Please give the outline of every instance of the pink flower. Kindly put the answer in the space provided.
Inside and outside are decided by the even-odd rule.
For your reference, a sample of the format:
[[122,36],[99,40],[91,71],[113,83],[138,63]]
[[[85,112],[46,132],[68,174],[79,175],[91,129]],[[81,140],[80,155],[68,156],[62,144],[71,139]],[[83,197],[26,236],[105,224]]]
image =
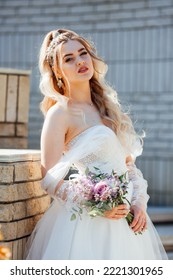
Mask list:
[[97,200],[106,200],[110,195],[110,190],[109,186],[108,186],[106,181],[101,181],[95,185],[94,188],[94,196],[96,199]]

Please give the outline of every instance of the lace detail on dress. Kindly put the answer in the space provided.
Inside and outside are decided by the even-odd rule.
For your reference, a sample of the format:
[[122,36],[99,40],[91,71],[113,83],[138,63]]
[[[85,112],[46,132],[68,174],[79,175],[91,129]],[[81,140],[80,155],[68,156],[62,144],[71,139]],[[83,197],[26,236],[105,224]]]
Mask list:
[[90,154],[80,160],[79,159],[79,163],[83,164],[84,165],[88,165],[92,163],[98,159],[96,155],[93,153]]
[[134,163],[130,162],[127,164],[128,170],[129,178],[133,183],[133,192],[131,204],[133,205],[137,205],[141,207],[142,207],[145,211],[147,207],[147,203],[149,199],[149,195],[147,193],[147,189],[148,185],[147,181],[143,178],[143,176],[142,172],[138,169]]

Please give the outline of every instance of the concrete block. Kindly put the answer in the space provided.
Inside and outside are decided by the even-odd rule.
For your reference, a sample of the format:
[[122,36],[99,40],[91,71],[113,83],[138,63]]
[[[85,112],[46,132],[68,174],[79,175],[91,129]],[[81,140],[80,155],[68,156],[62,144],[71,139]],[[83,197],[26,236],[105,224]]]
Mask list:
[[13,7],[17,8],[15,7],[27,6],[28,7],[30,0],[20,1],[22,0],[15,0],[15,3],[14,0],[9,0],[7,1],[3,1],[4,3],[3,4],[6,8],[6,6],[8,7],[15,8]]
[[135,17],[138,18],[149,17],[147,18],[159,17],[160,15],[160,10],[158,9],[143,9],[141,10],[136,10],[135,13]]
[[146,26],[158,26],[171,25],[172,23],[172,18],[170,17],[166,17],[160,18],[162,17],[159,17],[151,19],[146,19]]
[[133,19],[134,17],[134,12],[132,11],[124,11],[126,12],[110,13],[112,14],[108,15],[108,18],[112,20],[112,19],[116,19],[114,20],[119,19],[117,20],[123,19],[121,20],[125,19],[130,18],[128,19]]
[[14,220],[18,220],[26,217],[26,206],[25,202],[15,202],[17,203],[4,204],[0,204],[0,222],[10,222]]
[[161,15],[168,16],[172,16],[173,14],[173,7],[169,7],[165,8],[162,8],[160,11]]
[[0,185],[0,202],[3,203],[11,202],[20,201],[33,198],[40,197],[46,194],[46,192],[42,189],[39,181],[34,181],[36,182],[31,182],[21,183],[6,185]]
[[36,180],[40,180],[42,178],[41,171],[41,167],[40,162],[22,162],[20,163],[16,163],[15,165],[14,178],[15,182],[28,181]]
[[129,10],[130,9],[136,9],[134,10],[144,8],[146,7],[146,1],[131,1],[133,2],[129,1],[123,1],[122,3],[121,1],[120,8],[125,10],[125,9]]
[[26,203],[26,215],[27,217],[31,216],[35,216],[35,215],[44,213],[49,207],[50,206],[50,202],[51,200],[49,196],[44,196],[44,197],[33,199],[27,200]]
[[[56,10],[54,6],[52,7],[43,7],[42,10],[45,10],[43,11],[47,13],[45,14],[51,14],[55,15],[53,14],[57,15],[57,8]],[[58,9],[58,15],[61,14],[67,14],[68,16],[69,12],[69,6],[59,6]],[[36,7],[35,6],[33,10],[35,10]],[[70,12],[71,10],[73,8],[70,8]]]
[[86,14],[82,16],[82,21],[95,22],[96,22],[100,21],[105,20],[107,19],[107,15],[106,13],[102,13],[98,14],[92,13],[94,14]]
[[17,239],[20,238],[28,236],[33,230],[35,226],[38,221],[42,216],[43,215],[38,215],[32,218],[27,218],[23,220],[16,221],[8,223],[2,223],[1,225],[1,229],[4,239],[3,241],[12,241]]
[[2,75],[0,75],[0,79],[1,95],[0,110],[0,121],[3,121],[1,122],[5,121],[5,115],[6,99],[6,95],[7,79],[7,75],[0,74]]
[[107,30],[112,29],[118,28],[120,27],[120,23],[117,21],[113,21],[111,22],[104,22],[106,23],[101,22],[95,23],[95,28],[99,30],[105,30],[109,29]]
[[152,1],[154,0],[149,0],[147,4],[147,5],[149,8],[152,7],[160,7],[164,6],[162,7],[167,6],[172,6],[172,0],[164,0],[166,1],[160,0],[156,0]]
[[[75,4],[81,4],[84,2],[81,0],[65,0],[65,4],[68,5],[68,4],[73,6]],[[64,0],[58,0],[59,5],[62,4],[64,4]]]
[[[33,2],[32,0],[32,5],[34,9],[36,6],[42,6],[40,7],[44,6],[42,7],[47,6],[48,7],[52,5],[55,5],[55,0],[49,0],[49,2],[42,0],[34,0]],[[58,0],[58,4],[59,4],[59,0]],[[64,1],[63,2],[64,4]]]
[[[93,4],[91,3],[89,4],[88,2],[88,4],[84,6],[84,5],[77,6],[73,6],[70,8],[71,14],[77,14],[82,15],[80,14],[85,14],[95,11],[95,6],[90,4]],[[94,15],[97,17],[97,14]]]
[[0,165],[0,181],[1,185],[3,183],[11,183],[13,182],[14,172],[14,166],[12,165],[6,165],[2,163]]
[[17,188],[15,187],[11,184],[9,185],[0,185],[0,201],[1,203],[6,202],[8,202],[18,200],[17,192]]
[[139,20],[127,20],[121,21],[120,25],[118,25],[122,28],[135,28],[144,27],[145,25],[145,19],[141,20],[143,19]]
[[[22,7],[18,8],[18,14],[19,16],[18,17],[20,21],[21,16],[26,15],[30,15],[30,16],[34,15],[38,14],[36,15],[41,15],[42,13],[42,9],[41,5],[40,7],[36,7],[30,6],[26,8],[24,7]],[[54,7],[54,12],[55,10],[57,15],[57,9],[56,11]],[[47,9],[46,10],[47,12]],[[29,19],[30,21],[30,18]]]
[[48,196],[43,196],[45,197],[40,197],[35,199],[31,199],[26,201],[9,203],[10,204],[0,204],[0,222],[9,222],[23,219],[27,217],[33,216],[44,213],[48,208],[50,204],[50,197]]
[[111,11],[116,10],[118,10],[120,8],[120,4],[118,3],[108,4],[110,5],[103,3],[105,4],[102,4],[96,5],[96,11],[103,12]]
[[6,7],[2,8],[0,10],[0,16],[4,16],[8,18],[10,16],[16,15],[15,14],[15,9],[10,8]]

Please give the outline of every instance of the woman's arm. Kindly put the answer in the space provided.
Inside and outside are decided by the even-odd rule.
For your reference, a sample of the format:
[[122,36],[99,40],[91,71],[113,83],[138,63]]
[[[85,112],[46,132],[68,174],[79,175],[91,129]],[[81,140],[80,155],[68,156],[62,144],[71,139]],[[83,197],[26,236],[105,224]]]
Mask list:
[[58,162],[62,155],[64,148],[65,136],[67,132],[68,128],[68,120],[67,113],[62,108],[57,106],[58,105],[54,105],[48,112],[45,119],[41,135],[41,161],[42,173],[43,177],[44,177],[48,170],[51,168]]
[[[62,156],[64,149],[65,136],[67,132],[68,128],[68,116],[67,112],[56,104],[52,107],[49,110],[47,114],[44,122],[42,131],[41,136],[41,163],[42,175],[44,178],[48,170],[52,168],[58,162]],[[61,180],[56,187],[55,192],[57,191],[57,190],[63,182],[63,180]]]
[[147,228],[146,214],[147,204],[149,197],[147,193],[147,189],[148,185],[146,180],[144,179],[141,171],[137,168],[135,164],[134,159],[132,156],[128,156],[130,157],[127,157],[126,162],[128,169],[129,179],[132,181],[133,185],[133,192],[130,210],[134,215],[134,219],[131,225],[131,227],[134,232],[143,231]]

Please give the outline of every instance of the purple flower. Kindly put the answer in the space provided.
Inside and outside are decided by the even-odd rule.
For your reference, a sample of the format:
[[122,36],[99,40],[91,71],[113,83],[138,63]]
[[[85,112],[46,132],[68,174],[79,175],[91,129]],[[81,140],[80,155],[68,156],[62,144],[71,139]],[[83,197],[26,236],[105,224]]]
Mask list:
[[110,191],[111,191],[106,181],[101,181],[99,182],[95,185],[93,190],[94,192],[94,196],[96,200],[100,200],[102,201],[108,199],[110,195]]

